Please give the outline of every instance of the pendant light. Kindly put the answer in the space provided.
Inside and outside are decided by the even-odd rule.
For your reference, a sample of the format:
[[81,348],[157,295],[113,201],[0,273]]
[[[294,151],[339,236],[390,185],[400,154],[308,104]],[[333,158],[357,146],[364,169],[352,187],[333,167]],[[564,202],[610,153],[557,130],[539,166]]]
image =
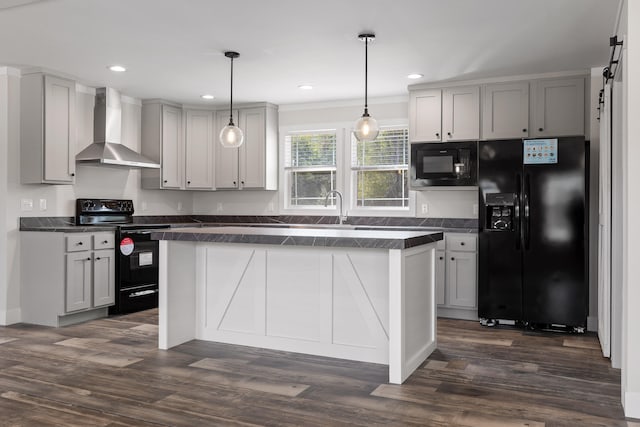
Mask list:
[[227,148],[236,148],[242,145],[244,138],[243,131],[233,123],[233,60],[239,57],[239,53],[231,51],[224,52],[225,57],[230,58],[231,62],[231,82],[230,109],[229,124],[222,129],[219,136],[220,141],[223,146]]
[[369,116],[368,109],[367,87],[368,67],[368,42],[375,40],[375,34],[363,33],[358,36],[359,39],[365,43],[365,95],[364,112],[361,118],[356,122],[354,134],[358,141],[370,141],[375,140],[379,133],[379,130],[377,122],[374,118]]

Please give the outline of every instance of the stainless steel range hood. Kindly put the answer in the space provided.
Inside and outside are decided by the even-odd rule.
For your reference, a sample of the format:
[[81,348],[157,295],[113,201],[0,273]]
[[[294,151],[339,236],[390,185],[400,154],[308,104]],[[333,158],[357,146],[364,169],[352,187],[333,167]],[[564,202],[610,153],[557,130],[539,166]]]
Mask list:
[[121,144],[121,118],[122,114],[120,96],[114,88],[97,88],[96,93],[94,115],[94,142],[76,155],[76,162],[83,164],[99,164],[107,166],[119,166],[133,168],[160,168],[159,164],[149,159]]

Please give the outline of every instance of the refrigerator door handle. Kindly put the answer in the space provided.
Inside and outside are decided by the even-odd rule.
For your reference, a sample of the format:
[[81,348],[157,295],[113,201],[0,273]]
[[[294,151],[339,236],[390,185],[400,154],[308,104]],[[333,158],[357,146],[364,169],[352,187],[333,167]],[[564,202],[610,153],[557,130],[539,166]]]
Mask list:
[[530,190],[530,179],[529,174],[525,174],[524,183],[524,210],[523,233],[523,241],[524,249],[528,251],[530,244],[530,208],[529,204]]
[[521,176],[518,172],[516,175],[516,190],[514,204],[514,222],[516,238],[516,245],[515,243],[516,250],[521,250],[521,242],[522,238],[521,233],[521,223],[520,212],[521,196],[520,192],[521,186]]

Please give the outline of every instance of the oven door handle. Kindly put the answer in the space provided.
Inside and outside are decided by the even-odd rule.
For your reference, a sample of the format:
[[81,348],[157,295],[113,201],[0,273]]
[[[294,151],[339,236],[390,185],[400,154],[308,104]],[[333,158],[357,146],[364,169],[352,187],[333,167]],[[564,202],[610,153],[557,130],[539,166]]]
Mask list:
[[129,294],[128,297],[130,297],[130,298],[142,296],[154,294],[159,292],[159,290],[158,289],[155,289],[151,290],[146,290],[134,292]]

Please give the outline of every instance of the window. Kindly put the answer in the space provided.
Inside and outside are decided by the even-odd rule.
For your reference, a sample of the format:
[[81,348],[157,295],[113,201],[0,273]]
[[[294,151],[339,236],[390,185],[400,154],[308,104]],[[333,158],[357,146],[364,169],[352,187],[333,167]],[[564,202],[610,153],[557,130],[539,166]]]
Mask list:
[[[291,133],[285,137],[285,163],[286,183],[288,190],[289,207],[317,206],[323,206],[326,194],[336,188],[336,130],[319,131]],[[333,197],[329,203],[334,204]]]
[[409,204],[408,179],[408,128],[404,127],[382,129],[375,141],[364,142],[358,141],[352,136],[351,155],[351,167],[353,179],[352,187],[354,192],[355,207],[382,207],[407,208]]

